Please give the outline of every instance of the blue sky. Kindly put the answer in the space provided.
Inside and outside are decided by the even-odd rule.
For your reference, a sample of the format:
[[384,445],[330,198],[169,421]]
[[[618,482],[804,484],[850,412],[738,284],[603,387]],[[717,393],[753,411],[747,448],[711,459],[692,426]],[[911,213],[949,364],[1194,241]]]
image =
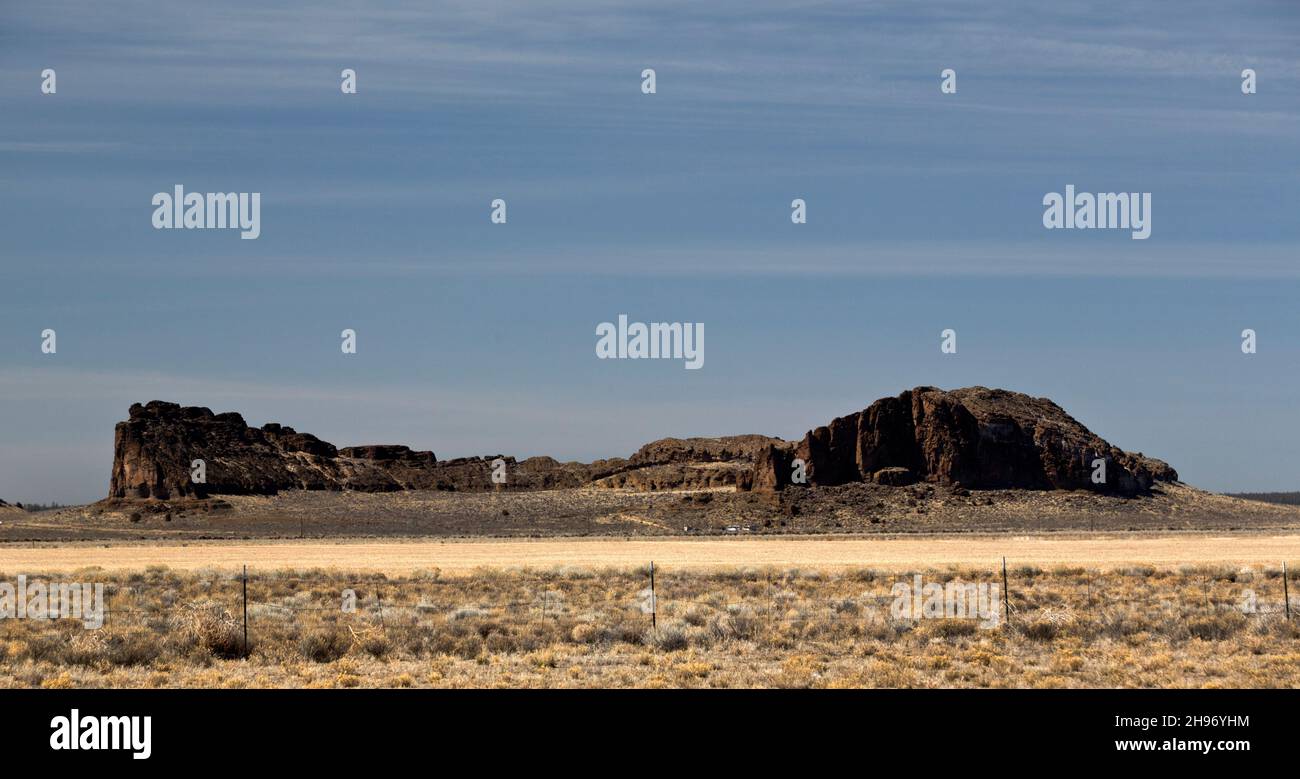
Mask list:
[[[398,441],[449,456],[499,452],[581,459],[627,454],[654,437],[758,432],[789,437],[911,385],[991,385],[1050,397],[1111,442],[1169,460],[1190,483],[1218,490],[1299,489],[1300,417],[1295,406],[1300,357],[1300,9],[1290,3],[999,3],[600,3],[313,3],[283,11],[236,3],[5,3],[0,20],[0,499],[90,501],[106,494],[114,426],[131,402],[159,398],[241,412],[253,424],[278,420],[341,445]],[[634,320],[706,323],[705,369],[687,372],[678,361],[597,361],[594,326],[624,313]],[[1153,236],[1042,229],[1042,196],[1072,183],[1082,191],[1152,192]],[[261,238],[247,242],[232,231],[153,230],[151,196],[178,183],[190,191],[262,192]],[[958,330],[958,355],[939,354],[939,331]],[[358,330],[359,354],[340,354],[341,329]],[[508,200],[509,224],[490,224],[489,202]],[[808,225],[790,224],[792,198],[808,201]],[[358,95],[339,92],[341,69],[358,71]],[[958,94],[940,94],[939,71],[957,70]],[[39,332],[57,329],[58,354],[41,355]],[[1239,333],[1258,330],[1259,354],[1242,355]],[[39,73],[57,69],[58,94],[41,95]],[[1259,94],[1242,95],[1239,73],[1257,70]],[[656,68],[658,94],[641,94],[640,71]]]

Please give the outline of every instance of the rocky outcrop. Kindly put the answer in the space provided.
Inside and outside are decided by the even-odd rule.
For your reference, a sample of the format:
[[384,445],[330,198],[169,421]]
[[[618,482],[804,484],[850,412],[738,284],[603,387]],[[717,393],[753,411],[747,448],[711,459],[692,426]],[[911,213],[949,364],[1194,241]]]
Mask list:
[[[1117,449],[1090,432],[1050,400],[981,387],[949,391],[920,386],[812,430],[798,443],[760,435],[656,440],[630,456],[581,464],[537,456],[520,461],[502,454],[439,461],[435,454],[401,445],[375,444],[342,448],[277,423],[250,428],[241,415],[157,401],[130,406],[129,418],[116,426],[110,498],[170,500],[244,494],[271,495],[283,490],[352,490],[370,492],[409,490],[477,491],[563,489],[586,487],[647,490],[698,489],[726,487],[773,493],[790,486],[800,464],[803,484],[826,486],[865,481],[899,488],[922,480],[974,488],[1081,489],[1124,495],[1138,494],[1160,480],[1177,480],[1177,474],[1165,463]],[[1106,461],[1106,483],[1092,482],[1094,459]],[[494,480],[493,473],[505,473],[504,484]],[[202,478],[193,472],[201,460]]]
[[[668,439],[645,446],[633,461],[618,458],[590,463],[563,463],[549,457],[534,457],[519,461],[510,456],[496,455],[439,460],[433,452],[413,450],[407,446],[380,444],[339,448],[318,438],[273,422],[254,429],[237,413],[214,414],[210,409],[154,401],[131,406],[128,419],[117,424],[109,497],[117,499],[201,499],[212,495],[275,494],[281,490],[352,490],[370,492],[409,490],[483,491],[576,488],[590,485],[644,489],[669,489],[687,486],[724,486],[734,484],[738,474],[748,472],[752,459],[735,460],[730,468],[715,468],[703,474],[685,465],[693,462],[722,463],[741,457],[757,436],[739,436],[729,439]],[[196,461],[202,461],[202,481],[192,472]],[[494,471],[504,473],[504,484],[493,480]]]
[[[1157,481],[1177,481],[1177,473],[1164,462],[1118,449],[1088,430],[1050,400],[1002,390],[977,387],[946,391],[931,387],[920,387],[877,401],[863,411],[839,418],[811,431],[794,447],[768,446],[756,459],[753,473],[739,483],[742,488],[773,492],[790,486],[796,460],[802,460],[807,485],[834,485],[863,480],[898,486],[921,480],[978,489],[1086,489],[1129,497],[1147,491]],[[1095,460],[1105,461],[1105,481],[1097,484],[1093,479]]]
[[[337,460],[336,448],[310,435],[274,423],[251,429],[238,413],[214,414],[210,409],[153,401],[146,405],[132,404],[127,420],[116,425],[110,498],[202,498],[212,494],[272,494],[283,488],[320,489],[340,488],[345,475]],[[195,460],[203,460],[203,481],[191,477]]]
[[782,439],[753,434],[710,438],[695,437],[686,439],[672,438],[660,439],[644,445],[628,460],[633,466],[659,465],[674,463],[752,462],[767,445],[785,443]]
[[735,486],[752,476],[754,461],[770,446],[789,444],[778,438],[752,434],[712,438],[695,437],[686,439],[672,438],[659,439],[643,446],[610,475],[597,480],[595,486],[650,491],[674,489],[705,489]]

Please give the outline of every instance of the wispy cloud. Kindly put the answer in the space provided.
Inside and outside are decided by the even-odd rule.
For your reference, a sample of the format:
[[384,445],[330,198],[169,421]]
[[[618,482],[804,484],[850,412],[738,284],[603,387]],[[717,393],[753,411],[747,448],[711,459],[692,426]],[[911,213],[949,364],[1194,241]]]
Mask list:
[[0,153],[61,154],[81,154],[94,153],[115,150],[122,148],[123,144],[115,142],[87,141],[0,141]]
[[[980,277],[1003,278],[1300,279],[1300,246],[1289,244],[1163,244],[1151,246],[1118,240],[1064,246],[1046,243],[869,242],[840,245],[756,244],[725,247],[704,244],[630,248],[621,246],[525,249],[504,253],[487,250],[437,251],[421,256],[260,255],[245,259],[223,255],[189,257],[183,264],[170,258],[142,259],[110,269],[113,274],[184,278],[227,278],[233,273],[256,273],[263,278],[299,278],[308,273],[315,277],[352,278],[363,268],[368,279],[514,276],[622,276],[648,278],[716,278],[740,274],[759,277]],[[91,259],[68,266],[90,274],[109,272]],[[183,306],[172,304],[169,310],[183,310]]]

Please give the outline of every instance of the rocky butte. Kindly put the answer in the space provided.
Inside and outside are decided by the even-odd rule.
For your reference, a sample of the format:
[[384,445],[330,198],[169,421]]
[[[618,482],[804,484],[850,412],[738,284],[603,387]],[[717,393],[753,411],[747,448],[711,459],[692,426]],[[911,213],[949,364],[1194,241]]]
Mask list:
[[[921,481],[959,486],[970,489],[1089,490],[1129,497],[1148,491],[1155,481],[1177,481],[1177,472],[1163,461],[1118,449],[1088,430],[1052,401],[1005,390],[975,387],[946,391],[931,387],[917,387],[896,397],[879,399],[862,411],[834,419],[829,424],[809,431],[800,442],[768,445],[760,453],[749,476],[740,487],[773,492],[792,486],[795,459],[803,460],[807,485],[827,486],[862,480],[899,486]],[[1093,461],[1105,460],[1105,483],[1093,483]]]
[[[370,492],[409,490],[532,490],[594,487],[651,490],[729,487],[771,493],[803,485],[791,483],[796,459],[803,460],[807,487],[828,486],[863,481],[902,486],[919,480],[976,489],[1084,489],[1125,496],[1141,495],[1156,481],[1177,481],[1177,473],[1164,462],[1117,449],[1085,428],[1052,401],[1003,390],[975,387],[949,391],[920,386],[811,430],[797,443],[762,435],[657,440],[627,458],[563,463],[549,457],[516,458],[499,455],[440,460],[433,453],[390,444],[340,447],[276,423],[250,428],[240,415],[158,401],[131,406],[128,419],[116,425],[110,498],[172,500],[226,494],[272,495],[282,490],[352,490]],[[1106,484],[1092,483],[1093,462],[1098,457],[1106,461]],[[191,462],[200,459],[206,464],[206,483],[191,480]],[[499,458],[506,464],[506,484],[492,482],[493,462]]]

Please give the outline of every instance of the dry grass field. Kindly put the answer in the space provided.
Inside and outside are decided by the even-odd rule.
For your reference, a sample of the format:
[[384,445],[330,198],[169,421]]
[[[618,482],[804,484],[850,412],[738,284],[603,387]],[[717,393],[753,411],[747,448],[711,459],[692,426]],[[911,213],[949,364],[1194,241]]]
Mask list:
[[810,567],[828,571],[867,567],[894,571],[955,565],[990,564],[1005,557],[1017,565],[1110,567],[1132,565],[1228,564],[1233,565],[1273,564],[1300,557],[1300,533],[1146,533],[1072,534],[1059,533],[1047,535],[937,535],[690,538],[614,538],[354,540],[264,541],[213,541],[133,543],[6,544],[0,547],[0,570],[59,572],[95,565],[110,571],[137,571],[154,564],[181,570],[216,568],[230,571],[246,565],[253,571],[286,568],[326,568],[400,575],[434,567],[446,573],[466,573],[481,568],[549,568],[560,566],[595,568],[630,568],[656,561],[665,569],[704,571],[750,566]]
[[[1268,565],[1013,566],[1008,572],[1011,621],[988,628],[972,617],[910,618],[894,613],[894,585],[913,581],[909,572],[871,567],[735,567],[725,570],[661,567],[656,571],[657,628],[646,611],[649,571],[644,568],[482,569],[455,573],[430,569],[394,575],[317,570],[261,570],[247,580],[249,647],[245,655],[242,580],[229,569],[172,570],[158,565],[124,574],[89,568],[65,571],[57,580],[105,583],[109,619],[96,631],[69,620],[0,619],[0,685],[22,687],[1073,687],[1294,687],[1300,684],[1300,629],[1282,613],[1283,581],[1279,567]],[[993,565],[918,567],[926,582],[1000,584],[1002,572]],[[18,569],[7,564],[0,581],[14,581]],[[355,610],[343,609],[348,589],[355,593]]]

